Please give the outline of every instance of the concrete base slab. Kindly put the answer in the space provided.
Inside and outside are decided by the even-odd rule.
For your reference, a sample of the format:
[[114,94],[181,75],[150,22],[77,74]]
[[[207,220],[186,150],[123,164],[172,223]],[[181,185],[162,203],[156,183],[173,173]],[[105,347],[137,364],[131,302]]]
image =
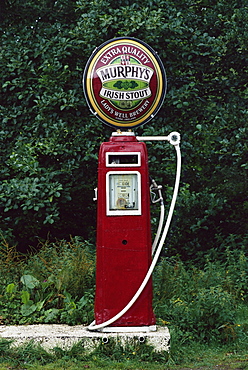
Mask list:
[[87,330],[87,327],[80,325],[75,326],[61,325],[47,325],[41,324],[39,325],[28,325],[6,326],[0,326],[0,339],[3,338],[13,340],[13,346],[19,346],[32,341],[36,344],[40,345],[45,349],[49,351],[56,347],[64,349],[68,349],[73,345],[79,342],[82,343],[82,347],[88,352],[93,351],[100,343],[107,344],[110,340],[114,340],[124,346],[131,342],[144,343],[153,346],[155,352],[169,351],[170,334],[167,327],[157,327],[157,331],[145,332],[135,332],[105,333],[91,331]]

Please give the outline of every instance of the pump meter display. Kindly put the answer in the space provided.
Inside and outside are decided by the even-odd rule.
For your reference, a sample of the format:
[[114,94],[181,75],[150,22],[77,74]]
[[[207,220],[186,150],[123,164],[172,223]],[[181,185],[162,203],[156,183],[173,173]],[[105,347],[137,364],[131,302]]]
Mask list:
[[107,215],[141,215],[141,198],[140,177],[140,173],[136,171],[129,172],[115,171],[110,171],[107,175]]

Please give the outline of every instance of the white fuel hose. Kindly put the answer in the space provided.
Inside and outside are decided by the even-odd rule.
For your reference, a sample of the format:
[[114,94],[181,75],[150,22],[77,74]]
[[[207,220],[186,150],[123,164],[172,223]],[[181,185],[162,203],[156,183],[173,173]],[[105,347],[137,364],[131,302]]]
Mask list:
[[163,202],[162,201],[160,208],[160,218],[158,228],[156,235],[156,236],[152,245],[152,257],[154,254],[156,249],[161,233],[164,220],[165,211],[165,207]]
[[116,321],[126,313],[133,305],[139,297],[146,286],[153,272],[159,257],[168,232],[171,221],[173,214],[179,188],[181,168],[181,153],[179,143],[180,145],[180,134],[176,132],[172,132],[169,136],[149,137],[136,137],[140,141],[167,140],[175,147],[177,156],[177,162],[175,182],[173,194],[166,222],[162,236],[156,252],[146,275],[142,283],[137,291],[133,297],[130,301],[120,312],[110,319],[100,324],[96,325],[94,320],[88,327],[88,330],[92,331],[101,329],[110,325]]

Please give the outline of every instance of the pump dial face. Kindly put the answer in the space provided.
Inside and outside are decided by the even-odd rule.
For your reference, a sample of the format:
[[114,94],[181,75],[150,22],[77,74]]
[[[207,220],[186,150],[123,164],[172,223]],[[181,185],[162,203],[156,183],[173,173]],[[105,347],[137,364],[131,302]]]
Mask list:
[[84,72],[83,80],[83,84],[86,100],[92,113],[107,125],[117,128],[132,128],[144,124],[154,117],[161,107],[166,93],[166,74],[161,60],[152,48],[144,42],[133,38],[123,37],[107,41],[95,50],[89,59]]
[[106,189],[109,189],[106,193],[107,197],[106,201],[107,215],[114,216],[141,215],[141,184],[140,175],[139,171],[109,171],[106,176]]

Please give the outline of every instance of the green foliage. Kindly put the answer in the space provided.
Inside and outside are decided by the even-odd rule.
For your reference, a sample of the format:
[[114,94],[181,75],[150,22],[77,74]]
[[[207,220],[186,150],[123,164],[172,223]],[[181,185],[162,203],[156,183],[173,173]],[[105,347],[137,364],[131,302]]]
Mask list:
[[[96,185],[97,163],[97,154],[100,143],[109,137],[111,130],[105,127],[90,114],[83,96],[81,81],[84,67],[92,51],[103,42],[113,37],[124,36],[138,37],[154,47],[164,62],[168,80],[168,90],[164,105],[157,116],[149,125],[137,128],[137,135],[166,135],[172,130],[180,131],[182,136],[183,173],[176,213],[177,222],[174,226],[170,241],[169,255],[179,253],[184,260],[193,259],[200,261],[205,252],[213,248],[220,249],[230,233],[247,242],[247,200],[246,196],[247,190],[247,102],[247,5],[243,2],[219,0],[213,4],[208,4],[204,1],[138,1],[134,2],[105,0],[88,2],[82,1],[35,2],[31,0],[22,1],[3,2],[0,30],[1,36],[0,61],[1,126],[0,145],[1,150],[0,171],[0,228],[9,242],[18,243],[18,247],[26,249],[29,244],[36,247],[37,237],[45,239],[48,234],[53,238],[69,240],[69,235],[79,235],[88,240],[94,238],[95,207],[92,203],[93,189]],[[149,146],[150,168],[151,175],[162,183],[169,201],[175,169],[174,152],[159,142]]]
[[25,363],[27,364],[31,364],[38,361],[42,365],[52,362],[53,358],[52,354],[49,353],[40,346],[31,341],[17,348],[12,348],[13,341],[6,340],[2,338],[0,344],[1,352],[1,356],[0,361],[2,362],[7,361],[16,367],[21,365]]
[[154,352],[153,348],[144,343],[140,344],[138,339],[122,345],[113,340],[105,344],[101,342],[97,345],[95,350],[88,355],[84,349],[84,340],[75,344],[70,348],[63,349],[59,347],[55,347],[48,352],[38,344],[32,341],[16,348],[11,347],[11,341],[2,340],[0,343],[1,353],[0,362],[7,362],[15,366],[20,366],[25,363],[25,367],[29,366],[38,368],[56,362],[57,369],[71,368],[76,369],[80,365],[84,368],[100,369],[104,367],[113,369],[122,368],[122,364],[127,364],[129,369],[136,369],[138,364],[142,363],[142,368],[147,369],[158,369],[161,363],[167,362],[168,358],[168,353],[158,354]]
[[[154,307],[158,325],[168,325],[174,334],[177,341],[181,341],[186,344],[195,340],[206,343],[216,342],[223,343],[247,343],[248,330],[247,314],[248,280],[248,261],[245,252],[239,249],[233,250],[230,245],[222,255],[222,261],[217,261],[213,250],[206,257],[201,268],[191,264],[186,264],[177,257],[169,258],[162,258],[155,270],[153,281],[154,289]],[[13,248],[9,249],[4,239],[0,255],[0,266],[5,266],[0,271],[0,323],[5,324],[62,323],[71,325],[80,324],[89,324],[93,319],[95,267],[94,255],[91,244],[73,237],[69,242],[63,241],[40,243],[39,251],[22,258]],[[115,359],[119,356],[117,352]]]
[[[202,268],[182,262],[178,257],[161,259],[155,271],[154,278],[154,306],[158,325],[166,325],[170,328],[171,340],[170,353],[156,353],[148,344],[137,341],[130,342],[124,347],[121,342],[100,343],[92,354],[86,355],[81,342],[69,349],[55,348],[49,353],[39,346],[31,342],[17,348],[12,347],[12,341],[0,340],[0,362],[7,362],[17,366],[24,364],[37,367],[56,361],[56,368],[63,368],[70,363],[78,368],[83,362],[84,366],[114,368],[127,364],[130,369],[135,368],[142,363],[142,368],[152,369],[161,368],[166,362],[170,367],[184,361],[199,361],[198,357],[205,358],[199,351],[211,352],[211,348],[222,348],[225,353],[239,353],[242,349],[247,350],[248,330],[247,288],[248,278],[248,260],[243,250],[232,250],[231,245],[223,254],[222,261],[215,260],[214,251],[207,256]],[[0,324],[62,323],[72,325],[90,323],[93,319],[93,299],[94,259],[90,243],[74,238],[69,242],[63,241],[41,243],[39,251],[24,258],[3,240],[0,256],[0,266],[4,266],[0,271]]]
[[240,319],[239,312],[247,307],[248,265],[248,261],[243,252],[231,252],[227,248],[225,261],[221,262],[207,260],[203,269],[199,269],[193,266],[185,266],[179,259],[163,259],[157,268],[154,280],[155,294],[154,301],[156,314],[160,318],[161,322],[168,324],[177,329],[177,334],[183,342],[198,339],[199,341],[208,342],[214,341],[225,342],[234,341],[242,337],[242,341],[245,341],[247,337],[247,325],[246,320]]
[[[111,129],[102,126],[89,112],[83,94],[81,84],[83,69],[93,49],[112,37],[127,36],[137,37],[151,45],[159,54],[165,66],[168,80],[168,90],[164,105],[157,116],[146,126],[137,128],[137,135],[165,135],[174,130],[181,132],[183,164],[181,185],[174,220],[163,258],[156,271],[154,280],[156,313],[161,322],[168,322],[180,345],[193,339],[206,342],[210,340],[247,342],[247,262],[247,105],[247,61],[248,19],[247,4],[243,2],[220,0],[210,4],[206,1],[148,0],[134,2],[105,0],[86,2],[82,0],[56,1],[15,1],[1,1],[0,23],[1,44],[0,53],[0,212],[0,227],[3,237],[0,247],[0,323],[62,322],[71,324],[88,322],[92,319],[94,270],[93,245],[70,236],[80,235],[84,240],[94,240],[95,206],[92,202],[97,172],[97,154],[100,143],[109,137]],[[169,146],[158,142],[148,145],[150,173],[164,188],[166,204],[170,202],[175,170],[175,154]],[[15,245],[26,250],[29,244],[37,248],[37,253],[29,254],[27,259],[17,253]],[[46,240],[49,234],[51,241],[38,244],[38,240]],[[158,210],[152,210],[154,216]]]
[[[113,343],[108,343],[105,345],[100,344],[96,351],[89,355],[85,354],[83,341],[75,344],[70,348],[64,349],[57,347],[48,352],[43,349],[40,345],[36,344],[32,341],[16,348],[11,346],[12,342],[4,339],[0,340],[0,369],[19,368],[45,370],[53,369],[60,370],[69,369],[73,370],[87,368],[94,370],[99,370],[104,368],[113,370],[120,369],[138,369],[151,370],[160,369],[165,367],[170,369],[187,368],[207,368],[222,367],[232,369],[240,368],[247,369],[247,352],[244,348],[232,346],[224,347],[214,345],[208,346],[196,342],[189,345],[181,345],[177,347],[177,356],[169,357],[168,362],[166,356],[161,354],[156,356],[155,352],[151,357],[151,360],[145,361],[141,354],[147,352],[146,358],[150,356],[151,349],[145,344],[138,346],[134,343],[130,343],[125,349],[118,345],[113,348],[114,353],[120,352],[120,356],[117,360],[114,360],[115,355],[109,351],[113,347]],[[125,351],[121,353],[121,348]]]
[[[188,339],[192,339],[196,337],[203,341],[215,340],[215,336],[224,339],[227,334],[228,338],[233,333],[235,333],[234,329],[235,307],[233,298],[229,293],[224,291],[219,287],[216,288],[204,289],[199,290],[191,302],[184,301],[179,298],[175,299],[171,299],[166,307],[167,313],[171,318],[178,325],[184,336]],[[223,337],[221,329],[227,329],[228,328],[232,329],[230,333],[226,330]]]
[[167,362],[168,358],[168,352],[164,351],[160,353],[156,353],[153,347],[145,343],[140,343],[138,337],[123,343],[120,341],[116,343],[116,340],[112,338],[106,343],[101,342],[92,354],[94,356],[100,355],[102,359],[106,358],[113,361],[120,362],[131,359],[136,360],[154,362],[156,361],[161,362]]
[[[1,322],[8,324],[19,323],[19,324],[30,323],[66,323],[72,325],[79,323],[88,323],[93,317],[93,303],[94,295],[93,291],[94,281],[94,259],[89,251],[89,243],[71,239],[69,242],[62,241],[58,243],[46,243],[41,246],[39,252],[26,258],[16,265],[16,270],[9,273],[6,280],[1,279],[0,312]],[[8,264],[12,265],[12,260],[8,259]],[[1,269],[1,277],[5,272]]]

